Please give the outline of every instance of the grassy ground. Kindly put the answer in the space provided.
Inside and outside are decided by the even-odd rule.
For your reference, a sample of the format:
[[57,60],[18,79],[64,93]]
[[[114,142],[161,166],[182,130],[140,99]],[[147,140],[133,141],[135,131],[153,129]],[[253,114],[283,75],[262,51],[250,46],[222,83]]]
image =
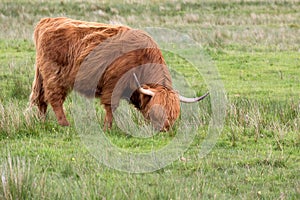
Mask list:
[[[136,4],[128,0],[125,5],[115,1],[101,3],[92,1],[83,3],[79,1],[13,1],[1,1],[0,4],[0,164],[1,183],[0,188],[0,199],[200,199],[300,199],[300,193],[300,72],[300,19],[300,1],[203,1],[199,3],[195,1],[156,1],[149,3],[142,1]],[[34,74],[35,49],[31,38],[34,26],[40,18],[47,16],[66,16],[78,19],[111,23],[121,23],[138,28],[149,26],[166,27],[187,33],[200,43],[217,67],[227,93],[228,101],[225,125],[214,149],[205,158],[199,158],[198,153],[206,134],[211,115],[209,99],[199,104],[199,108],[203,114],[201,124],[191,145],[181,157],[166,167],[155,172],[143,174],[131,174],[111,169],[100,163],[90,154],[77,133],[74,124],[72,112],[72,99],[68,99],[65,105],[72,126],[64,128],[58,126],[50,109],[47,120],[43,123],[36,116],[34,112],[25,112]],[[139,152],[163,146],[174,137],[176,131],[160,134],[148,139],[140,139],[128,136],[115,127],[106,136],[117,146]],[[200,77],[194,77],[192,69],[186,68],[180,70],[179,66],[190,66],[184,60],[168,52],[164,52],[167,62],[187,77],[190,86],[198,92],[205,91],[205,85]],[[99,109],[100,122],[103,116],[103,110]]]

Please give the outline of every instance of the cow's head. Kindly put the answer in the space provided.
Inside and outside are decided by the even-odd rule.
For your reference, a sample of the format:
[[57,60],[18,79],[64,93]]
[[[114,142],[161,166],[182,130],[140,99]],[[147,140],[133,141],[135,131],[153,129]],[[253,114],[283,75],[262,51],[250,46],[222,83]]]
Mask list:
[[155,84],[149,84],[141,86],[135,74],[134,73],[135,80],[138,86],[138,88],[134,93],[131,98],[131,100],[136,107],[142,112],[143,116],[153,124],[154,128],[161,131],[165,131],[169,130],[169,128],[173,126],[175,122],[178,118],[180,113],[180,102],[191,103],[199,101],[205,98],[208,94],[208,93],[200,97],[194,98],[187,98],[180,95],[172,89],[167,88],[161,85]]

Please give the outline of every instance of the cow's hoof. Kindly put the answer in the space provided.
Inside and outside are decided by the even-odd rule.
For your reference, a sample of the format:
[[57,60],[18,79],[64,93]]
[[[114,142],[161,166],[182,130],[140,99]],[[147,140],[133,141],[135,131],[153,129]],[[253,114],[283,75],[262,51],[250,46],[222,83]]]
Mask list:
[[66,120],[62,120],[58,122],[60,124],[58,125],[65,126],[69,126],[70,125],[68,121]]

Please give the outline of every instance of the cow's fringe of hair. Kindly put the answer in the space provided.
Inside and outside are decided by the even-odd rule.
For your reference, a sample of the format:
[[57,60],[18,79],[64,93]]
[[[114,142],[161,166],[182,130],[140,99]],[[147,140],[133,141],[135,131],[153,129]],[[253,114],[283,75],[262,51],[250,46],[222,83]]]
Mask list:
[[161,130],[167,130],[170,128],[169,127],[173,126],[180,113],[180,103],[178,98],[178,94],[172,90],[169,89],[160,85],[152,85],[151,87],[155,94],[150,101],[143,105],[141,105],[146,107],[140,109],[146,119],[150,120],[153,124],[156,129]]

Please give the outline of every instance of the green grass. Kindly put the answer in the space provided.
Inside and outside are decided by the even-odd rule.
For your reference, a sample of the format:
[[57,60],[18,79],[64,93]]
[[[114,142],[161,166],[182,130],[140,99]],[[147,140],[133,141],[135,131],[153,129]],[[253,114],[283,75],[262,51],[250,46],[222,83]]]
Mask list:
[[[300,18],[299,14],[300,6],[299,1],[215,1],[171,1],[156,1],[152,3],[143,2],[122,4],[118,1],[105,2],[53,1],[49,2],[29,1],[0,1],[0,174],[1,178],[0,191],[0,199],[300,199],[300,193],[300,67],[299,36]],[[84,20],[127,24],[133,27],[159,26],[178,30],[189,34],[202,45],[204,53],[213,61],[218,70],[226,90],[228,101],[224,128],[215,146],[209,154],[203,158],[199,158],[199,151],[206,136],[212,113],[209,98],[199,104],[200,118],[200,126],[190,147],[170,165],[151,173],[132,174],[109,168],[92,156],[77,132],[74,120],[72,98],[67,99],[65,106],[71,127],[61,127],[57,124],[53,111],[49,109],[46,121],[42,122],[36,115],[36,109],[26,111],[29,96],[34,75],[35,50],[32,40],[34,25],[42,18],[48,16],[67,16]],[[105,134],[114,145],[120,148],[136,152],[150,152],[163,147],[179,133],[176,129],[172,131],[159,134],[147,139],[136,138],[125,134],[115,124],[113,129]],[[171,69],[174,78],[183,75],[190,87],[200,94],[207,90],[204,78],[197,74],[186,60],[172,52],[164,51],[164,55]],[[103,123],[103,110],[95,100],[99,124]]]

